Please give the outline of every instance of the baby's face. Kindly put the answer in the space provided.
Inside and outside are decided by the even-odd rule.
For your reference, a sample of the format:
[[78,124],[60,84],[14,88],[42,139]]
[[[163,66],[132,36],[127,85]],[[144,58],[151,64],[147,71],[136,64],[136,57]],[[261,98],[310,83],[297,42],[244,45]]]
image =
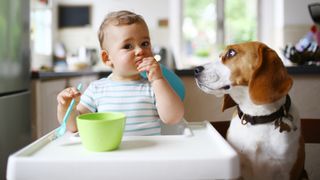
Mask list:
[[133,23],[135,24],[118,26],[108,25],[107,30],[105,41],[105,46],[108,53],[109,60],[111,61],[114,75],[119,76],[126,78],[134,77],[140,74],[137,70],[137,66],[142,62],[143,58],[153,56],[152,52],[151,45],[148,28],[145,24],[141,23]]

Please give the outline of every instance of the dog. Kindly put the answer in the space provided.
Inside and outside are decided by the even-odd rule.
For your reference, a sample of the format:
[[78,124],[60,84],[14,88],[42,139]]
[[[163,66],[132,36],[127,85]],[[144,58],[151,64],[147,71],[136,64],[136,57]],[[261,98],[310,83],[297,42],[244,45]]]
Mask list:
[[213,94],[219,97],[224,96],[222,111],[236,105],[237,109],[232,118],[227,133],[227,140],[230,144],[237,152],[240,158],[241,174],[242,178],[248,180],[285,180],[308,179],[304,166],[305,155],[303,138],[301,132],[300,118],[297,109],[292,102],[288,93],[292,86],[293,80],[288,74],[285,67],[276,52],[261,42],[247,42],[243,43],[230,45],[220,54],[219,60],[202,66],[196,67],[194,71],[196,82],[199,88],[206,93]]

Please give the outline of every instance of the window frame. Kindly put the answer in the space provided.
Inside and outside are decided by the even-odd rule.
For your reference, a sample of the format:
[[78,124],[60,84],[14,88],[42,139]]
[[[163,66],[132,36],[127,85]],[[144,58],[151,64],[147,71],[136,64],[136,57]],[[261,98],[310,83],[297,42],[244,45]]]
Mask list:
[[[172,59],[170,59],[171,63],[169,63],[171,68],[173,67],[173,64],[175,64],[175,69],[180,70],[193,68],[187,66],[182,59],[184,55],[182,47],[183,47],[183,34],[182,30],[184,13],[183,12],[183,6],[184,0],[170,0],[169,2],[170,8],[169,12],[170,18],[169,24],[170,34],[170,47],[172,51]],[[225,44],[225,24],[224,8],[225,4],[224,0],[216,0],[217,23],[217,30],[216,37],[218,46]],[[258,16],[262,15],[259,13],[260,1],[261,0],[257,0],[257,40],[260,36],[260,24],[259,22],[261,17]]]

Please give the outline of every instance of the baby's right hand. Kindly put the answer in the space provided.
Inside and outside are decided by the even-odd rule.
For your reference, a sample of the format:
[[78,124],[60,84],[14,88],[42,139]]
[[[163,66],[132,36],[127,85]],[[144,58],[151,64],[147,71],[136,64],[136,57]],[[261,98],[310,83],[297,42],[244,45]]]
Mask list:
[[81,92],[79,91],[74,87],[71,87],[67,88],[60,92],[57,96],[58,105],[60,105],[64,107],[68,107],[70,103],[73,98],[75,99],[75,104],[74,108],[78,104],[80,100]]

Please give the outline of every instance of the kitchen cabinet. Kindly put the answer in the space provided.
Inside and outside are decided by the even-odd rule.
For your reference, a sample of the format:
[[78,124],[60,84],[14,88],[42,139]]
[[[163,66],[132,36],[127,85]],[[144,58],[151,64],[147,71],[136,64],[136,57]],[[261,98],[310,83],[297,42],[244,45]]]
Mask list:
[[56,99],[59,92],[68,87],[72,86],[76,87],[80,82],[83,84],[83,92],[92,81],[98,79],[98,75],[89,75],[91,76],[68,77],[64,78],[60,77],[56,79],[34,79],[32,82],[32,136],[34,140],[48,133],[53,130],[59,126],[57,119],[57,101]]

